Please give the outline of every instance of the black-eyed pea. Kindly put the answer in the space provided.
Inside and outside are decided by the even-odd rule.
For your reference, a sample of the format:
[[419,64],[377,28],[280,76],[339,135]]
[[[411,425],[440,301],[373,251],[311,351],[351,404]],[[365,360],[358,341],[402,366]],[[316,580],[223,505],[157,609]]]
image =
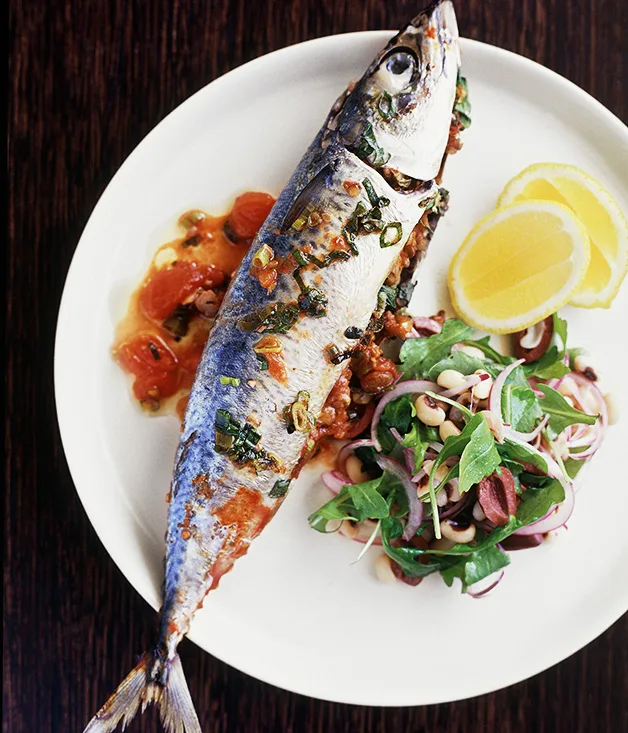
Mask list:
[[380,554],[375,561],[375,573],[379,581],[386,583],[395,583],[396,578],[392,570],[390,558],[385,554]]
[[362,470],[362,461],[354,455],[350,455],[347,459],[345,465],[345,472],[349,479],[354,483],[360,483],[371,480],[371,476]]
[[454,520],[446,519],[441,522],[441,533],[443,537],[456,543],[465,544],[470,542],[475,538],[476,530],[475,525],[471,523],[467,524],[459,524]]
[[428,426],[435,427],[439,426],[446,420],[446,414],[443,408],[427,395],[420,395],[415,402],[416,413],[419,420]]
[[480,522],[486,519],[486,516],[478,500],[474,505],[472,511],[472,515],[474,520]]
[[440,373],[437,379],[437,384],[445,389],[455,389],[464,385],[469,379],[459,371],[452,369],[446,369]]
[[472,393],[475,398],[479,400],[487,399],[488,398],[492,387],[493,381],[490,375],[485,370],[479,369],[474,372],[475,374],[481,377],[481,381],[472,387]]
[[606,404],[607,410],[607,420],[609,425],[613,425],[617,423],[619,419],[619,409],[617,401],[615,397],[612,393],[607,393],[609,394],[604,395],[604,400]]
[[461,431],[451,420],[445,420],[439,427],[439,434],[442,441],[444,442],[448,437],[460,435]]
[[354,540],[357,536],[359,532],[359,528],[356,522],[354,522],[344,519],[340,527],[340,532],[349,539]]

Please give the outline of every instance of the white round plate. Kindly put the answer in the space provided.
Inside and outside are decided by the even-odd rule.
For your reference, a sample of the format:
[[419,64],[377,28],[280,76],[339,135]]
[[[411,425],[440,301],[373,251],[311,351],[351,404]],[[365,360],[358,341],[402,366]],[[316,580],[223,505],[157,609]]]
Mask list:
[[[315,471],[306,471],[272,523],[207,600],[195,619],[189,638],[212,654],[252,676],[289,690],[327,700],[370,705],[417,705],[457,700],[502,688],[544,670],[589,643],[628,609],[628,549],[624,422],[610,430],[605,444],[585,474],[569,529],[534,551],[515,553],[501,585],[486,598],[476,601],[432,576],[417,587],[379,584],[372,569],[377,550],[355,565],[360,547],[338,535],[322,535],[308,528],[307,515],[326,498]],[[127,380],[109,356],[116,324],[158,245],[170,237],[178,214],[194,206],[221,213],[243,189],[280,191],[335,100],[350,80],[358,78],[391,34],[384,31],[328,37],[287,48],[244,65],[196,93],[155,128],[124,163],[100,199],[84,231],[69,272],[59,316],[55,368],[56,394],[61,433],[73,479],[88,515],[107,550],[135,588],[156,610],[160,605],[167,493],[179,427],[174,418],[147,419],[132,402]],[[575,163],[598,178],[628,211],[628,130],[606,109],[571,83],[527,59],[481,43],[462,40],[463,68],[469,82],[473,124],[464,135],[464,149],[448,161],[444,183],[451,193],[451,208],[439,227],[421,274],[413,310],[427,315],[449,305],[445,276],[448,260],[472,225],[490,210],[507,179],[537,160]],[[625,287],[610,310],[566,309],[572,345],[587,346],[602,377],[602,387],[620,394],[622,415],[628,414],[625,385],[627,291]],[[459,673],[461,655],[467,660],[464,673]]]

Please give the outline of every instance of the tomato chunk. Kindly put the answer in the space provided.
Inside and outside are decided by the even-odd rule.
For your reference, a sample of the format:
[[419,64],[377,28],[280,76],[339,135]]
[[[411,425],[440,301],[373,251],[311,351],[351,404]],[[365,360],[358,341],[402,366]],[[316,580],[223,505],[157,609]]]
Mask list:
[[139,304],[144,315],[153,320],[160,321],[168,317],[180,305],[186,302],[203,289],[210,289],[223,283],[226,276],[222,270],[212,265],[200,265],[191,261],[178,261],[172,266],[157,270],[144,285],[141,290],[139,298]]
[[233,209],[228,220],[231,228],[240,239],[253,239],[266,219],[275,202],[274,198],[268,194],[259,192],[247,192],[236,199]]
[[143,332],[126,341],[116,349],[115,355],[123,369],[135,376],[133,391],[137,399],[141,401],[153,401],[157,402],[162,398],[169,397],[177,391],[179,383],[179,375],[177,358],[158,335]]

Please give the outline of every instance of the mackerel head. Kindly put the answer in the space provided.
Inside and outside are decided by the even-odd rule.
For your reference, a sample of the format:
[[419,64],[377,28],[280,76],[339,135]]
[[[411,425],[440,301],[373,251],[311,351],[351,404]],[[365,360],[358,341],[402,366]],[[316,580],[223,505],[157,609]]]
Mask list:
[[422,12],[379,53],[362,78],[339,99],[290,179],[233,278],[206,345],[190,395],[176,458],[170,494],[162,623],[158,641],[89,725],[89,733],[114,730],[116,721],[129,721],[140,704],[158,703],[169,730],[199,731],[176,649],[206,595],[267,524],[281,504],[308,445],[309,435],[335,382],[382,310],[381,288],[403,259],[417,234],[437,208],[439,175],[450,137],[459,65],[458,35],[451,1],[439,0]]

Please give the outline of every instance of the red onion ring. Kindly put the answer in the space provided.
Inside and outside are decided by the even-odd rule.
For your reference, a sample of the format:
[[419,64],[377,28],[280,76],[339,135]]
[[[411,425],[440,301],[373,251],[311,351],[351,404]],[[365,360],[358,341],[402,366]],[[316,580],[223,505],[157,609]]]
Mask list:
[[335,494],[339,493],[343,486],[353,484],[353,482],[345,475],[337,471],[326,471],[321,474],[321,479],[326,487]]
[[500,583],[504,576],[504,570],[502,569],[497,579],[488,586],[482,590],[478,591],[471,591],[468,587],[466,593],[475,599],[481,598],[487,594],[492,590]]
[[350,454],[354,452],[356,448],[365,447],[371,447],[373,444],[371,440],[367,439],[361,439],[352,441],[343,446],[343,447],[338,454],[337,459],[337,466],[341,473],[345,473],[345,467],[346,461]]
[[458,387],[449,389],[442,392],[441,396],[448,398],[451,398],[463,393],[477,384],[483,380],[484,375],[470,375],[469,380],[464,384]]
[[409,540],[415,535],[421,523],[423,516],[423,506],[418,497],[415,485],[412,482],[410,475],[401,464],[387,456],[381,455],[377,455],[376,460],[379,466],[399,479],[407,495],[409,510],[409,514],[406,523],[403,535],[404,539]]
[[403,451],[404,458],[408,472],[412,475],[415,469],[414,466],[415,461],[414,456],[414,449],[410,448],[405,448]]
[[489,408],[503,423],[502,406],[502,391],[507,378],[515,368],[524,363],[525,359],[519,359],[505,367],[494,380],[489,396]]
[[430,331],[435,334],[440,333],[442,329],[442,327],[440,323],[430,318],[426,317],[415,317],[413,320],[414,328],[419,329]]
[[543,419],[532,432],[526,433],[514,430],[505,424],[504,429],[504,436],[513,439],[513,438],[528,443],[533,441],[538,436],[539,436],[543,429],[547,424],[549,420],[549,415],[545,415]]
[[512,534],[525,536],[535,534],[544,534],[559,528],[564,525],[572,515],[575,503],[575,495],[571,484],[565,485],[565,500],[558,505],[552,508],[544,517],[516,531]]
[[440,388],[436,383],[426,380],[411,380],[397,385],[394,389],[384,395],[378,403],[373,415],[371,425],[371,440],[376,450],[381,452],[381,445],[378,439],[377,430],[383,411],[388,404],[401,396],[408,394],[420,394],[429,391],[433,391],[440,392]]

